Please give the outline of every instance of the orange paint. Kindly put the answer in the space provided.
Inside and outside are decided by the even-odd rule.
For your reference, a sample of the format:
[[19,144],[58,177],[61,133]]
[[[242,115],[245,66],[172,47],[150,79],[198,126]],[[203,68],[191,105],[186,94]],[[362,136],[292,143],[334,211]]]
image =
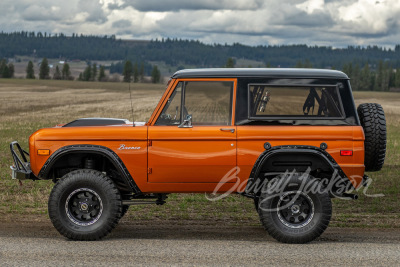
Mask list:
[[[238,179],[242,182],[249,178],[251,170],[260,154],[265,150],[263,146],[265,142],[269,142],[272,146],[289,145],[305,145],[319,147],[323,141],[328,145],[327,152],[336,160],[356,188],[360,185],[364,171],[364,134],[361,126],[235,126],[236,95],[237,79],[215,78],[212,79],[173,79],[165,92],[146,125],[134,127],[130,125],[117,126],[67,127],[48,128],[37,131],[30,137],[31,167],[34,174],[38,175],[49,156],[43,154],[37,157],[37,151],[48,150],[52,153],[65,146],[81,144],[99,145],[111,149],[121,158],[137,185],[143,193],[200,192],[212,192],[224,176],[235,167],[239,167]],[[175,87],[181,81],[228,81],[233,82],[232,125],[218,126],[202,126],[196,125],[191,128],[180,128],[176,126],[156,126],[155,122],[165,106]],[[220,192],[229,191],[237,180],[233,179],[219,188]],[[339,155],[341,150],[353,150],[353,156],[344,157]],[[141,147],[134,150],[120,150],[121,144],[130,147]]]

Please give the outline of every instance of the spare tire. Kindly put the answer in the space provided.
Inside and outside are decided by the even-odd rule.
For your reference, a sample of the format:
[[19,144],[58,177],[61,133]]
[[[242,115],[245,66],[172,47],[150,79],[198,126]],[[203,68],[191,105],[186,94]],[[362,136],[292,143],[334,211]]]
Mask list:
[[362,126],[364,130],[365,138],[364,148],[365,152],[365,158],[364,162],[365,166],[365,171],[380,171],[384,163],[386,151],[386,123],[384,111],[381,105],[376,103],[364,103],[359,105],[357,110],[360,121]]

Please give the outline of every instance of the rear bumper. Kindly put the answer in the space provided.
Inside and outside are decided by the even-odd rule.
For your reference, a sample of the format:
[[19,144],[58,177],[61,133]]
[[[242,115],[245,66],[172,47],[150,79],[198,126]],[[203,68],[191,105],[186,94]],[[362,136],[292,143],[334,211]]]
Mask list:
[[32,180],[37,180],[37,177],[32,173],[29,162],[27,156],[29,157],[29,153],[22,149],[18,143],[19,142],[15,141],[10,143],[10,149],[14,164],[13,166],[10,166],[12,179],[25,180],[29,179]]

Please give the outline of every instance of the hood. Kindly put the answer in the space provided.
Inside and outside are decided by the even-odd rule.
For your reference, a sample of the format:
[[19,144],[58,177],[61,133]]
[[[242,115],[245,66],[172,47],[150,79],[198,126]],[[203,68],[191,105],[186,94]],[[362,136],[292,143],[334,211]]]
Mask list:
[[70,127],[89,126],[99,126],[118,125],[122,125],[131,124],[133,123],[128,120],[124,119],[108,118],[81,118],[68,123],[64,125],[61,126],[64,127]]
[[132,122],[123,119],[103,118],[82,118],[63,125],[58,125],[52,128],[47,128],[41,129],[32,134],[35,140],[48,141],[65,140],[63,141],[72,140],[78,141],[101,140],[147,140],[147,127],[145,122]]
[[147,123],[143,122],[132,122],[126,119],[110,118],[81,118],[76,120],[75,120],[66,124],[59,124],[55,127],[73,127],[92,126],[143,126]]

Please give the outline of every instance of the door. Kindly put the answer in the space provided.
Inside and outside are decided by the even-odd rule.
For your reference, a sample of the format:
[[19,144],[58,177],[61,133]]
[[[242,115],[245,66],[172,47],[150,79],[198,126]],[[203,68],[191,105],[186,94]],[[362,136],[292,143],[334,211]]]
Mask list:
[[156,122],[148,128],[149,143],[148,156],[148,165],[149,169],[148,182],[155,183],[217,183],[236,167],[236,129],[233,125],[234,92],[236,83],[235,79],[225,79],[211,80],[198,79],[194,80],[182,80],[178,82],[173,92],[169,98]]

